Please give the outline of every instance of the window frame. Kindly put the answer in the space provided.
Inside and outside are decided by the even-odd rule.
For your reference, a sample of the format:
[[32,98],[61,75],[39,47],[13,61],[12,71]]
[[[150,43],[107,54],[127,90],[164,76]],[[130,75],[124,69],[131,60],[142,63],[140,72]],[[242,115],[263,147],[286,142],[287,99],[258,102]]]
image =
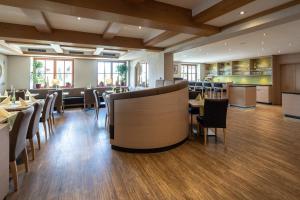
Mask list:
[[[146,85],[145,86],[146,88],[149,87],[149,76],[148,78],[149,72],[148,74],[149,70],[149,66],[148,62],[143,62],[139,65],[141,65],[141,68],[143,68],[143,64],[146,68],[145,72],[146,71],[145,81]],[[140,86],[142,86],[142,83],[139,83]]]
[[[185,75],[186,76],[186,80],[189,81],[197,81],[198,79],[198,68],[199,68],[198,64],[188,64],[184,63],[180,65],[180,77],[185,79]],[[184,69],[183,71],[183,68],[186,67],[186,73],[183,73]],[[194,75],[194,79],[190,79],[189,77]],[[194,67],[195,72],[192,72],[192,67]]]
[[[67,74],[71,74],[72,76],[72,83],[71,88],[74,88],[74,59],[70,59],[56,58],[45,58],[35,57],[34,56],[33,61],[44,61],[45,63],[44,68],[44,72],[43,74],[46,79],[46,74],[53,74],[53,78],[55,79],[57,78],[57,74],[63,74],[64,76],[64,81],[65,79],[65,75]],[[53,68],[53,73],[46,73],[46,61],[48,60],[52,60],[54,63]],[[64,73],[57,73],[57,61],[64,61]],[[70,61],[72,66],[72,73],[65,73],[65,63],[66,61]],[[62,88],[66,88],[66,87],[65,83],[64,86],[59,86]]]
[[[97,64],[97,86],[100,86],[99,77],[100,74],[103,74],[104,76],[104,80],[107,74],[110,74],[110,78],[112,81],[111,87],[112,86],[117,86],[114,81],[113,76],[114,74],[117,74],[118,78],[120,75],[119,73],[114,73],[114,63],[120,63],[117,65],[116,66],[123,64],[127,65],[127,62],[125,61],[98,61]],[[105,63],[110,63],[110,73],[106,73],[105,70],[106,70],[105,67]],[[104,72],[99,72],[99,63],[104,63]],[[110,86],[111,85],[107,85],[105,79],[104,81],[104,87]],[[127,73],[127,77],[126,82],[126,87],[128,84],[128,71]],[[121,85],[122,84],[118,85],[121,86]]]

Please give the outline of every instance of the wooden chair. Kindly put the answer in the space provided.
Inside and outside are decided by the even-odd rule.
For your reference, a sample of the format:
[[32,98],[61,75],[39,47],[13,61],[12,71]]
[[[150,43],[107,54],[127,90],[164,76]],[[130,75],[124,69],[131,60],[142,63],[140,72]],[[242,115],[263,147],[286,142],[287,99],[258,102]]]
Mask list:
[[104,92],[102,95],[103,99],[105,103],[106,111],[105,122],[105,126],[107,129],[109,122],[109,110],[110,112],[109,104],[109,100],[107,96],[107,93]]
[[54,121],[54,109],[56,104],[57,96],[58,98],[58,94],[59,93],[55,92],[53,93],[53,97],[50,108],[49,120],[51,124],[51,129],[53,133],[53,127],[55,122]]
[[226,142],[226,121],[227,117],[228,99],[205,99],[204,106],[204,116],[199,116],[197,117],[198,125],[198,133],[200,133],[200,128],[204,128],[204,144],[206,144],[208,128],[215,128],[215,139],[217,142],[217,128],[221,128],[223,129],[224,141],[224,145]]
[[42,111],[43,105],[40,103],[38,102],[33,105],[34,109],[34,111],[31,118],[28,129],[27,133],[27,137],[26,137],[29,141],[31,149],[32,159],[33,161],[35,158],[35,150],[33,140],[33,138],[36,134],[37,138],[38,144],[39,149],[41,149],[40,138],[39,128],[39,124],[40,116]]
[[45,103],[43,107],[42,116],[39,121],[43,123],[44,133],[45,131],[45,137],[47,141],[47,123],[48,125],[49,135],[50,133],[50,125],[51,127],[50,118],[50,113],[51,105],[53,98],[53,94],[46,96],[46,98]]
[[34,111],[33,107],[28,109],[23,111],[20,111],[17,115],[13,126],[9,136],[10,138],[9,166],[12,176],[14,184],[14,190],[17,191],[18,189],[18,175],[17,168],[16,159],[20,156],[25,165],[25,169],[27,173],[29,170],[28,158],[26,146],[26,140],[27,132],[31,118],[32,115]]
[[84,89],[84,109],[86,109],[86,106],[92,106],[90,105],[95,104],[95,100],[93,92],[93,89]]
[[97,121],[98,120],[99,110],[100,107],[99,102],[99,95],[97,90],[93,90],[93,93],[95,101],[94,105],[96,117]]
[[59,89],[57,90],[48,90],[48,94],[52,94],[56,92],[58,94],[56,98],[54,107],[56,108],[57,112],[62,113],[64,112],[64,105],[63,94],[63,90]]

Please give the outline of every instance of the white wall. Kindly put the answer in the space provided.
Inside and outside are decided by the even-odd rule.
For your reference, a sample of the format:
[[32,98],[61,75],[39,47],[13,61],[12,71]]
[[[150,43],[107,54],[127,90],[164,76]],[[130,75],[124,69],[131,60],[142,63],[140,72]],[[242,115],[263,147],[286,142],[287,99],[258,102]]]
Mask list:
[[8,61],[7,59],[8,66],[7,68],[8,72],[6,88],[9,89],[12,84],[16,89],[22,89],[29,88],[30,86],[30,76],[31,78],[30,69],[30,57],[20,56],[8,56]]
[[98,60],[90,60],[74,59],[74,87],[86,87],[91,84],[94,87],[98,86],[97,85],[97,66]]
[[1,70],[0,83],[0,92],[3,93],[6,88],[7,82],[7,56],[0,54],[0,64],[2,67],[0,70]]
[[161,78],[164,79],[164,53],[148,52],[141,58],[134,60],[133,59],[130,63],[130,69],[129,71],[130,75],[129,82],[129,86],[134,87],[135,85],[135,67],[138,62],[142,63],[143,62],[147,62],[149,67],[149,73],[148,71],[149,81],[149,86],[151,87],[155,87],[155,81]]

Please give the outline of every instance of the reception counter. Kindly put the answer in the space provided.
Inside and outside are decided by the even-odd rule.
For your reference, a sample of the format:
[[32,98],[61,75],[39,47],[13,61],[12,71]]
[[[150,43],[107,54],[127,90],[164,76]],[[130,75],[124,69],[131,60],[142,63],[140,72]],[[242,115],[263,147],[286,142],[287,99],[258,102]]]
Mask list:
[[256,105],[256,86],[254,85],[230,85],[229,90],[229,104],[233,106],[236,106],[246,108],[255,107]]
[[296,118],[300,119],[300,92],[282,92],[282,104],[283,114],[288,117]]

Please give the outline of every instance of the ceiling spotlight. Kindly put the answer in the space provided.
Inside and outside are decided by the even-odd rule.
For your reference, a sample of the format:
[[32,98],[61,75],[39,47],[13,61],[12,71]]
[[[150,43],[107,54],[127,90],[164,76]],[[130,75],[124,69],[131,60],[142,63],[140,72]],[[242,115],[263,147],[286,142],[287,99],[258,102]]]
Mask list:
[[226,47],[228,45],[226,41],[224,44]]
[[77,20],[81,20],[81,17],[77,17]]
[[263,36],[267,36],[267,33],[263,33]]
[[141,26],[138,27],[141,31],[142,27]]
[[281,53],[280,49],[279,51],[278,49],[278,53]]
[[245,13],[245,11],[240,11],[240,15],[244,15]]

